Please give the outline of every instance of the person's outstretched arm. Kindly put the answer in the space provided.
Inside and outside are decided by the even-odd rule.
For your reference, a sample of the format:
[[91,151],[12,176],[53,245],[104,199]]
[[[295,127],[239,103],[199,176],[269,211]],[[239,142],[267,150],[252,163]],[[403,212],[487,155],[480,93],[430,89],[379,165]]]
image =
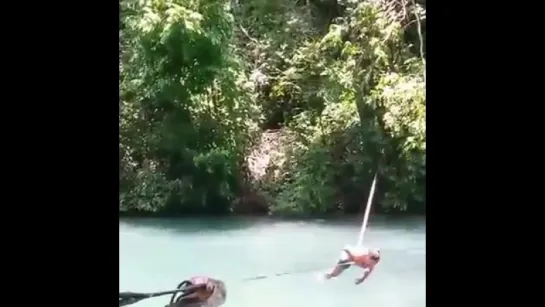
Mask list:
[[356,280],[355,284],[358,285],[360,284],[367,279],[367,278],[372,272],[374,268],[375,267],[372,267],[370,268],[364,272],[364,274],[361,278],[357,279]]

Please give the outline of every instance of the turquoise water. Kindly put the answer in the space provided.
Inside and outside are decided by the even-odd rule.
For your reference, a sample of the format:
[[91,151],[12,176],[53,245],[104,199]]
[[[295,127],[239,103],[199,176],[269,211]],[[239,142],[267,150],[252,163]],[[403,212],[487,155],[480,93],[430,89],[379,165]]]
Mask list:
[[[151,292],[175,288],[178,283],[194,275],[206,275],[224,280],[228,289],[226,307],[306,307],[398,306],[417,307],[425,306],[425,259],[425,219],[416,219],[391,221],[377,217],[372,217],[365,239],[365,245],[381,248],[382,260],[368,280],[356,287],[353,282],[362,272],[353,267],[336,280],[320,281],[317,277],[319,271],[324,272],[334,264],[344,244],[355,244],[361,222],[357,220],[343,222],[309,221],[273,221],[265,219],[245,219],[120,220],[120,291]],[[169,297],[160,297],[143,301],[130,306],[139,307],[163,307],[168,303]],[[316,271],[252,281],[242,281],[246,278],[305,269]]]

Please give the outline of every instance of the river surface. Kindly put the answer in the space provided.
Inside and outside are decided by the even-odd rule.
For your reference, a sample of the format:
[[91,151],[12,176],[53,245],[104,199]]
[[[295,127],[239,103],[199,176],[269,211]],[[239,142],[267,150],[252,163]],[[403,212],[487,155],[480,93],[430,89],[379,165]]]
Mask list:
[[[341,221],[307,220],[303,221],[276,221],[264,219],[122,219],[119,224],[120,246],[120,291],[147,292],[161,291],[175,288],[179,282],[194,275],[205,275],[225,280],[227,287],[227,301],[224,307],[352,307],[361,306],[384,307],[424,307],[426,303],[426,261],[425,218],[399,219],[372,217],[365,235],[364,245],[381,248],[381,262],[370,277],[359,286],[354,286],[354,280],[362,274],[360,269],[353,267],[335,280],[323,281],[318,276],[333,266],[344,244],[356,244],[361,220]],[[145,300],[130,306],[137,307],[164,307],[170,298],[165,296]],[[298,273],[275,277],[277,273],[292,272],[304,270],[315,272]],[[254,281],[242,281],[260,275],[272,277]]]

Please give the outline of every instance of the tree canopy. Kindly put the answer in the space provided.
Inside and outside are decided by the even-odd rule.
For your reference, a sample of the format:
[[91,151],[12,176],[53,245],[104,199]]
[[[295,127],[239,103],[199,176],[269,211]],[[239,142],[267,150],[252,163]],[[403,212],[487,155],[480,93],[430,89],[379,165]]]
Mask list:
[[425,51],[425,4],[412,1],[262,0],[218,1],[213,0],[121,0],[120,5],[119,113],[120,163],[120,212],[168,214],[226,214],[232,212],[287,214],[351,213],[359,211],[366,198],[375,171],[380,172],[376,201],[384,212],[425,212],[426,147]]

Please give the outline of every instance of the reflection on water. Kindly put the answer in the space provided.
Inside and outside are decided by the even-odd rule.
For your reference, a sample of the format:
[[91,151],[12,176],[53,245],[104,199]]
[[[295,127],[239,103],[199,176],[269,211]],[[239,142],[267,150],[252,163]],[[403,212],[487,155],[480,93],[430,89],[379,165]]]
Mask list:
[[[319,282],[315,273],[304,273],[245,282],[241,280],[260,275],[272,275],[276,273],[307,270],[325,271],[333,265],[342,246],[356,243],[361,221],[357,219],[350,221],[277,221],[265,219],[240,219],[120,220],[120,291],[150,292],[174,288],[181,281],[193,275],[207,275],[222,279],[227,283],[228,297],[226,307],[269,307],[311,306],[315,307],[360,306],[395,306],[420,307],[425,306],[425,221],[421,219],[399,220],[372,217],[365,239],[366,245],[380,247],[382,255],[381,262],[371,277],[360,286],[354,286],[354,280],[362,273],[356,268],[352,268],[336,280]],[[135,307],[165,306],[169,297],[160,297],[136,303]]]

